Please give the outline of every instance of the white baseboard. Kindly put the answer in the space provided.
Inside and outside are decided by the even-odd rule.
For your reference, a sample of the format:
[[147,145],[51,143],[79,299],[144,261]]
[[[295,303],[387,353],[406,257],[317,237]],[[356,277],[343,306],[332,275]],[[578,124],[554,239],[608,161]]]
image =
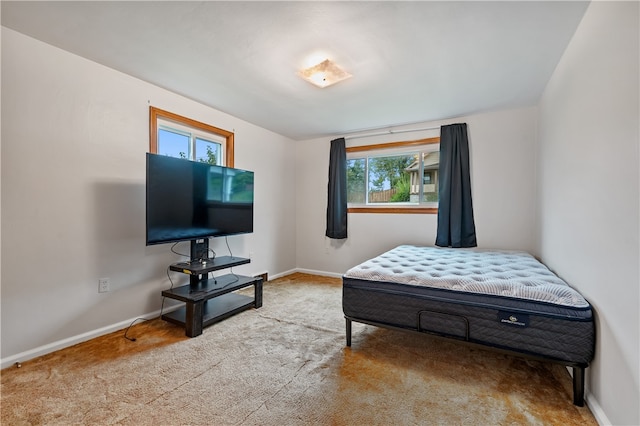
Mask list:
[[271,275],[269,275],[269,280],[272,280],[278,278],[295,273],[296,271],[297,273],[297,269],[293,269],[279,273]]
[[314,275],[331,277],[336,278],[341,278],[343,274],[323,271],[306,269],[302,268],[296,268],[280,273],[272,275],[269,275],[269,280],[275,279],[296,273],[302,273]]
[[[160,310],[125,320],[117,323],[64,339],[7,357],[0,360],[0,368],[3,369],[11,366],[19,362],[24,362],[37,357],[95,338],[116,331],[121,330],[127,327],[137,319],[152,319],[160,316]],[[165,308],[164,313],[169,312],[178,308],[180,306],[171,307]]]
[[595,397],[591,394],[587,392],[585,396],[585,401],[590,410],[594,416],[599,425],[604,426],[611,426],[612,422],[608,418],[600,405]]
[[343,274],[314,270],[297,268],[294,272],[298,272],[303,273],[315,275],[324,276],[336,278],[341,278]]

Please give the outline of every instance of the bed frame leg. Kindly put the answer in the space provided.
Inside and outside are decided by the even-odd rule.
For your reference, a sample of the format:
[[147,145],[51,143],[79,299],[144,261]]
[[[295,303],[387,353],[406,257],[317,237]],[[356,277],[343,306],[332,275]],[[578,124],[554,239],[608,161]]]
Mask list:
[[579,367],[573,366],[573,401],[574,405],[582,407],[584,404],[584,396],[585,374],[585,367]]
[[349,347],[351,346],[352,325],[352,321],[348,318],[345,318],[346,322],[346,346]]

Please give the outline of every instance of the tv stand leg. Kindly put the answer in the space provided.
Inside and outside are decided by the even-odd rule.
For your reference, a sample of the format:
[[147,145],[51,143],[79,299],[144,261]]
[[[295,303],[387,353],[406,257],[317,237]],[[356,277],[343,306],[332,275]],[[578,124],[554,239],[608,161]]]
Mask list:
[[263,281],[262,279],[258,279],[254,284],[254,305],[256,309],[261,307],[263,302],[262,301],[263,285]]
[[186,306],[185,327],[187,337],[195,337],[201,335],[203,330],[203,300],[198,302],[187,302]]

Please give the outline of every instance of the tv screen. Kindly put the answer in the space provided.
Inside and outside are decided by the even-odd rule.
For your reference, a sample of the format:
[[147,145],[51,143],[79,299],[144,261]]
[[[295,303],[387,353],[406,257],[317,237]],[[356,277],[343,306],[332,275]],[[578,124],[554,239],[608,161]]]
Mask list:
[[146,244],[149,245],[253,232],[253,214],[254,172],[215,165],[148,153],[146,175]]

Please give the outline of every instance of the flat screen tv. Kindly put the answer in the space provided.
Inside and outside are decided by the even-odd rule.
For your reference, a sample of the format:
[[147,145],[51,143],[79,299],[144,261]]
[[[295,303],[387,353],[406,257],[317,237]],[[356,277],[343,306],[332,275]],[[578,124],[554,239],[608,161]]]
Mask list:
[[254,182],[254,173],[250,171],[214,165],[161,155],[148,153],[146,159],[146,244],[151,245],[191,240],[192,242],[197,240],[253,232]]

